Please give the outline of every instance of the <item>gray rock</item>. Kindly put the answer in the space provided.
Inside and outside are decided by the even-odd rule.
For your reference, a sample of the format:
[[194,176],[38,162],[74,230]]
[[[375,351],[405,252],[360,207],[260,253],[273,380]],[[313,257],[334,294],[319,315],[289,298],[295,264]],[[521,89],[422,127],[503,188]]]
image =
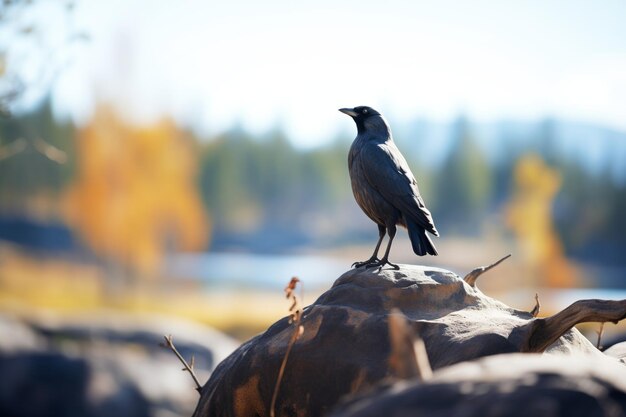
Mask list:
[[[210,328],[184,321],[153,315],[137,316],[108,312],[104,314],[90,314],[71,318],[46,315],[32,315],[18,319],[0,315],[0,329],[5,330],[2,337],[12,342],[0,342],[0,416],[103,416],[128,417],[190,415],[198,396],[190,375],[181,371],[182,365],[172,352],[159,346],[165,334],[172,334],[177,348],[188,361],[194,355],[196,372],[201,381],[208,378],[215,365],[238,346],[232,339]],[[33,403],[23,400],[33,398]],[[27,397],[32,392],[36,397]]]
[[531,416],[554,417],[594,416],[601,417],[626,417],[626,368],[607,358],[584,355],[560,355],[508,354],[493,356],[451,366],[434,373],[433,378],[427,381],[416,380],[397,382],[360,395],[337,407],[330,417],[377,417],[383,415],[387,417],[414,416],[443,417],[524,417]]
[[613,345],[604,351],[605,354],[612,357],[620,359],[625,362],[626,362],[626,342],[621,342]]
[[0,315],[0,334],[4,337],[0,337],[0,353],[31,351],[41,350],[44,343],[43,338],[38,335],[31,327],[20,320],[7,314],[8,315]]

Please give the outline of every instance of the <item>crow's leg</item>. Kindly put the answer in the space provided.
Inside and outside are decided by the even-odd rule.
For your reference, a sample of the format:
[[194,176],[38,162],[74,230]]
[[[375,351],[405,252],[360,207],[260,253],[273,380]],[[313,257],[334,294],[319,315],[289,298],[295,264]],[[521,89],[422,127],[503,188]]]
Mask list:
[[387,233],[389,236],[389,241],[383,258],[379,260],[366,265],[366,268],[377,267],[382,267],[386,265],[389,265],[398,271],[400,269],[399,266],[388,261],[389,254],[392,244],[394,238],[397,230],[395,225],[390,225],[392,226],[387,227]]
[[367,266],[371,264],[379,261],[377,256],[380,246],[385,235],[385,227],[381,225],[378,225],[379,235],[379,239],[376,245],[374,252],[371,257],[371,258],[365,261],[361,262],[356,262],[351,265],[357,268],[364,266],[368,267]]

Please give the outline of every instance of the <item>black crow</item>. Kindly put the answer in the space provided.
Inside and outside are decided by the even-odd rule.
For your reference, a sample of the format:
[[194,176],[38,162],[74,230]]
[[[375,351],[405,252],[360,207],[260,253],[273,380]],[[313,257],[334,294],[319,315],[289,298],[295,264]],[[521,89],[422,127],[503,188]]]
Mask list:
[[[395,144],[388,124],[379,112],[367,106],[360,106],[353,108],[343,108],[338,110],[354,118],[358,133],[350,148],[348,162],[353,194],[358,204],[368,217],[378,225],[379,239],[371,258],[363,262],[355,262],[353,266],[366,268],[379,266],[390,265],[396,269],[400,268],[388,260],[391,245],[396,233],[396,225],[407,227],[414,252],[420,256],[428,254],[437,255],[437,251],[426,232],[439,236],[430,213],[420,195],[416,181],[405,159]],[[378,252],[386,231],[389,236],[389,242],[383,257],[378,260]]]

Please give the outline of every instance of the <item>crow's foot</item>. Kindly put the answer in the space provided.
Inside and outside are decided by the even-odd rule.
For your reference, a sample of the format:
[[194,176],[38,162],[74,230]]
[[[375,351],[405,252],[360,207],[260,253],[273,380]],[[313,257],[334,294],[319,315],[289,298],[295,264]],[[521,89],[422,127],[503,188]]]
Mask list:
[[391,266],[394,270],[399,270],[400,268],[399,266],[390,262],[389,262],[387,258],[383,258],[383,259],[372,262],[364,266],[368,269],[375,267],[379,267],[382,269],[383,266],[387,265]]
[[372,265],[377,263],[381,261],[376,257],[374,257],[362,262],[356,262],[352,264],[352,267],[359,268],[364,266],[367,268],[369,268],[371,264]]

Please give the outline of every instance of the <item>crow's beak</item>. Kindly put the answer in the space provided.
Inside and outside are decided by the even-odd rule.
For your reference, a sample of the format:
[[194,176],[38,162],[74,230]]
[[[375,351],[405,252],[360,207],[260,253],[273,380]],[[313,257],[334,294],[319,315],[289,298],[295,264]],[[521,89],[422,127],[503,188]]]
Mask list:
[[348,115],[352,117],[355,117],[359,114],[353,110],[354,109],[346,108],[340,108],[339,111]]

